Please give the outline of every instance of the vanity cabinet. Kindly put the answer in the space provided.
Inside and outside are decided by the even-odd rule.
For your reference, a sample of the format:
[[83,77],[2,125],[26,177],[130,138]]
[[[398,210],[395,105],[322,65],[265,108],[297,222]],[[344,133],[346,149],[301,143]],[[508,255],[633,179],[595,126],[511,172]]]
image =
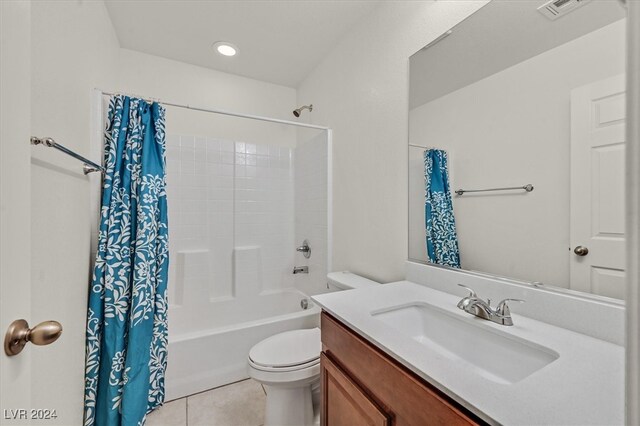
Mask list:
[[322,344],[323,351],[321,355],[321,379],[322,393],[321,422],[322,426],[348,426],[373,425],[377,426],[406,425],[426,426],[433,425],[476,425],[484,423],[429,384],[404,367],[323,310],[321,320]]

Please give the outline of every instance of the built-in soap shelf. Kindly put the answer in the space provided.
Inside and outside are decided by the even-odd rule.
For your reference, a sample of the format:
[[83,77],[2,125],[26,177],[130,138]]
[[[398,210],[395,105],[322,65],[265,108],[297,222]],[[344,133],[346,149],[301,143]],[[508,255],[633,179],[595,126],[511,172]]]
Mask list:
[[[205,248],[200,249],[186,249],[177,251],[177,258],[175,264],[176,269],[173,281],[170,284],[173,288],[172,300],[170,300],[171,306],[179,306],[184,303],[185,289],[185,282],[200,275],[208,270],[210,249]],[[202,288],[203,291],[208,291],[208,288]],[[201,290],[194,288],[195,291]],[[193,287],[202,287],[200,286],[191,286]]]
[[211,282],[206,285],[193,285],[195,280],[211,280],[214,274],[211,270],[209,257],[211,253],[208,248],[185,249],[176,251],[175,272],[172,276],[171,286],[173,291],[170,301],[172,307],[179,307],[185,303],[185,297],[195,300],[224,300],[234,298],[243,298],[258,295],[263,291],[262,262],[262,247],[257,245],[235,246],[231,257],[233,276],[227,294],[218,295],[214,298],[211,286],[216,284]]
[[240,298],[258,295],[262,290],[262,265],[261,246],[255,245],[248,245],[246,246],[235,246],[233,256],[233,269],[234,273],[233,282],[233,296]]

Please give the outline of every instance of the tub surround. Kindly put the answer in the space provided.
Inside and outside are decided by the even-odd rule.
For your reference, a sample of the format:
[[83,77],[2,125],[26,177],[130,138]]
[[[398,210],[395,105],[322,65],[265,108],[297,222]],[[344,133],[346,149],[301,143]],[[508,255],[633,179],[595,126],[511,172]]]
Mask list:
[[[252,137],[248,139],[226,138],[234,127],[222,117],[206,117],[226,123],[211,137],[172,133],[167,135],[167,190],[171,199],[169,216],[175,225],[170,228],[170,306],[169,353],[166,386],[167,400],[175,399],[243,379],[248,377],[246,359],[251,347],[269,336],[294,329],[318,327],[320,310],[312,304],[305,310],[300,304],[308,295],[324,290],[324,282],[317,275],[326,274],[327,208],[326,168],[329,157],[327,131],[291,132],[281,125],[245,120],[237,138]],[[294,265],[308,266],[315,278],[301,284],[291,272]],[[297,255],[295,249],[307,237],[314,252],[310,260]],[[301,191],[308,195],[310,206],[294,206],[294,195]],[[298,167],[309,173],[294,174]],[[246,141],[259,139],[260,133],[264,138],[258,143]],[[255,129],[253,136],[244,130]]]
[[[473,317],[455,307],[465,291],[459,288],[460,295],[451,294],[408,281],[402,281],[381,286],[316,296],[312,299],[327,312],[394,359],[486,422],[493,424],[581,424],[624,424],[624,350],[622,346],[559,326],[533,319],[520,313],[520,305],[511,307],[514,326],[508,327]],[[498,333],[515,340],[523,339],[534,345],[549,349],[558,355],[556,359],[529,375],[509,383],[500,383],[480,374],[465,361],[426,346],[371,314],[392,308],[416,303],[424,303],[435,307],[445,314],[478,327],[490,333]],[[571,306],[565,309],[568,315],[577,314]],[[486,297],[479,288],[479,297]]]

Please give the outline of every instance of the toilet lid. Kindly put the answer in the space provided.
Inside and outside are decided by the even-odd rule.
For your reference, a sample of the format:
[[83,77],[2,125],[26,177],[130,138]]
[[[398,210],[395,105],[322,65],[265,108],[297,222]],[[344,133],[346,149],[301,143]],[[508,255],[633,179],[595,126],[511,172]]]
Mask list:
[[250,350],[249,357],[255,364],[266,367],[289,367],[308,363],[319,358],[321,350],[321,337],[319,328],[295,330],[277,334],[266,339],[257,344]]

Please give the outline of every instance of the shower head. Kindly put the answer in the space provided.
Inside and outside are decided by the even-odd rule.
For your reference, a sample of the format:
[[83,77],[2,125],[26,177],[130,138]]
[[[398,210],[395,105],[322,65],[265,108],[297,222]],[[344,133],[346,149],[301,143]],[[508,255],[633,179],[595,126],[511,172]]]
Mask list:
[[311,103],[309,106],[305,105],[293,111],[293,115],[296,117],[299,117],[301,113],[304,109],[308,109],[311,112],[313,110],[313,106]]

